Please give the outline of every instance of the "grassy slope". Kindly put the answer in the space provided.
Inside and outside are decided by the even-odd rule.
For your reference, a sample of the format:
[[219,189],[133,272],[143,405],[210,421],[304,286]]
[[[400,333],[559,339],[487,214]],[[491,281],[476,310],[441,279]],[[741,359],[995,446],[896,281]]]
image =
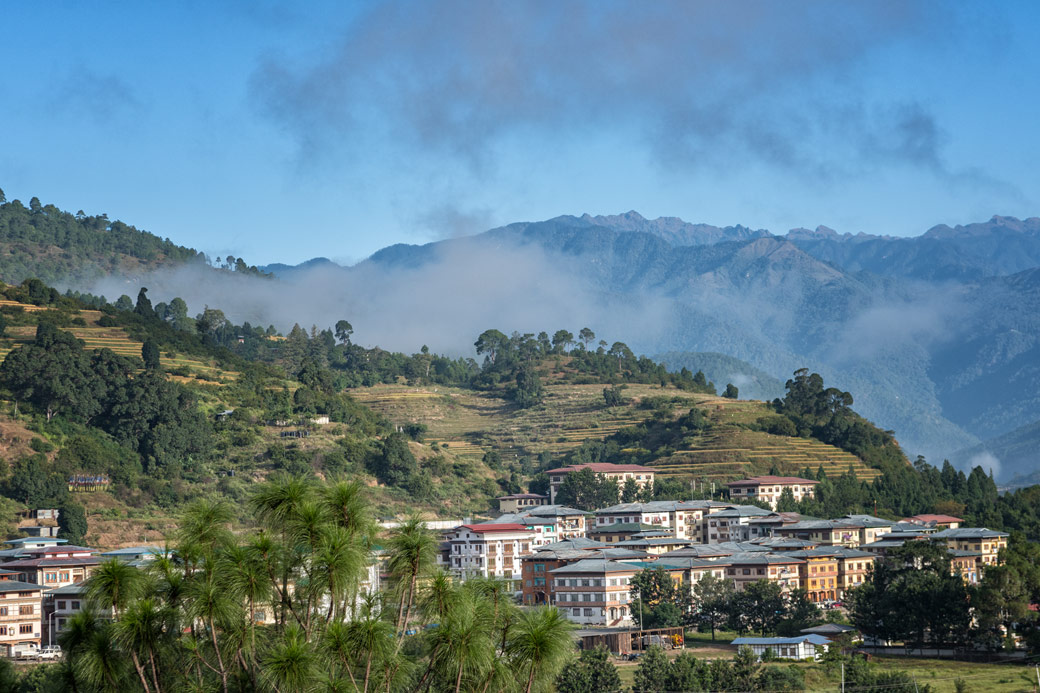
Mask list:
[[842,474],[852,465],[861,479],[871,480],[879,474],[852,454],[815,440],[781,437],[745,429],[736,424],[750,423],[771,412],[764,402],[731,400],[651,385],[629,385],[624,393],[629,402],[622,407],[606,408],[602,397],[603,385],[578,385],[547,382],[544,404],[527,410],[518,409],[494,392],[476,392],[454,388],[389,385],[354,389],[353,395],[397,424],[422,423],[430,427],[426,442],[437,442],[458,455],[479,459],[488,448],[498,449],[507,462],[510,455],[560,454],[576,447],[589,438],[601,440],[625,426],[636,424],[652,414],[638,406],[641,399],[663,395],[685,399],[677,414],[693,406],[703,407],[715,425],[708,435],[697,437],[696,444],[650,463],[666,475],[684,478],[730,480],[748,473],[766,473],[774,463],[786,472],[798,473],[808,466],[814,470],[822,464],[829,475]]

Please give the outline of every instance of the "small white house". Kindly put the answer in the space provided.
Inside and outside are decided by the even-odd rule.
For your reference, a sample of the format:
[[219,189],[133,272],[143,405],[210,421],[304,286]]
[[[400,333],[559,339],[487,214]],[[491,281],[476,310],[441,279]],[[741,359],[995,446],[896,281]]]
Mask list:
[[780,637],[765,638],[747,637],[733,639],[732,644],[737,646],[746,645],[750,647],[756,656],[760,659],[767,649],[771,650],[775,658],[793,660],[818,659],[816,647],[830,645],[830,640],[822,636],[814,634],[808,634],[800,636],[784,638]]

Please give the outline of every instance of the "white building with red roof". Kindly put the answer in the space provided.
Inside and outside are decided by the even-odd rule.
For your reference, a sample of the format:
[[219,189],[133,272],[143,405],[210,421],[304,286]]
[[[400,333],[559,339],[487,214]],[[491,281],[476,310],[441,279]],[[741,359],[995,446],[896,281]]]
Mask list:
[[587,469],[607,478],[616,480],[620,491],[628,479],[633,479],[640,489],[653,485],[655,470],[651,468],[632,464],[592,463],[588,463],[553,469],[547,472],[550,480],[550,504],[556,504],[556,495],[566,476],[572,473]]
[[768,503],[772,509],[776,510],[781,495],[785,489],[790,489],[795,501],[799,501],[805,498],[814,497],[815,487],[819,481],[795,477],[767,475],[748,478],[740,481],[730,482],[726,484],[730,491],[730,496],[733,500],[748,499],[756,499]]
[[448,535],[449,550],[448,561],[450,570],[464,579],[476,576],[501,578],[511,582],[515,590],[519,591],[521,574],[521,556],[532,553],[537,534],[532,527],[517,523],[486,523],[461,525]]

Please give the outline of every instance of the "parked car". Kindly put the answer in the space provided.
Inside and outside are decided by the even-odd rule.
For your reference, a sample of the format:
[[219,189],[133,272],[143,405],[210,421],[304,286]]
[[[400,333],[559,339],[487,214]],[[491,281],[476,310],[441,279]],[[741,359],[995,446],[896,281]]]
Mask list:
[[39,650],[36,656],[38,660],[49,660],[60,659],[62,654],[61,647],[55,645],[53,646],[45,646]]

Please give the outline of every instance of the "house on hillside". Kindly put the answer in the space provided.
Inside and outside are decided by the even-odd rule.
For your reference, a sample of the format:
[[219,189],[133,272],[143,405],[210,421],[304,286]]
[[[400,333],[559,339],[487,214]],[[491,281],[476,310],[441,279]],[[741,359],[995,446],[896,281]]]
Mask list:
[[547,472],[550,479],[550,503],[556,504],[556,495],[566,476],[572,473],[587,469],[606,478],[616,480],[620,490],[628,479],[633,479],[639,489],[649,486],[653,487],[655,470],[650,468],[632,464],[588,463],[553,469]]
[[795,477],[764,475],[727,483],[731,496],[734,500],[743,498],[760,500],[766,502],[773,510],[777,509],[778,502],[784,490],[790,490],[796,502],[806,498],[812,498],[815,494],[815,487],[819,481]]

